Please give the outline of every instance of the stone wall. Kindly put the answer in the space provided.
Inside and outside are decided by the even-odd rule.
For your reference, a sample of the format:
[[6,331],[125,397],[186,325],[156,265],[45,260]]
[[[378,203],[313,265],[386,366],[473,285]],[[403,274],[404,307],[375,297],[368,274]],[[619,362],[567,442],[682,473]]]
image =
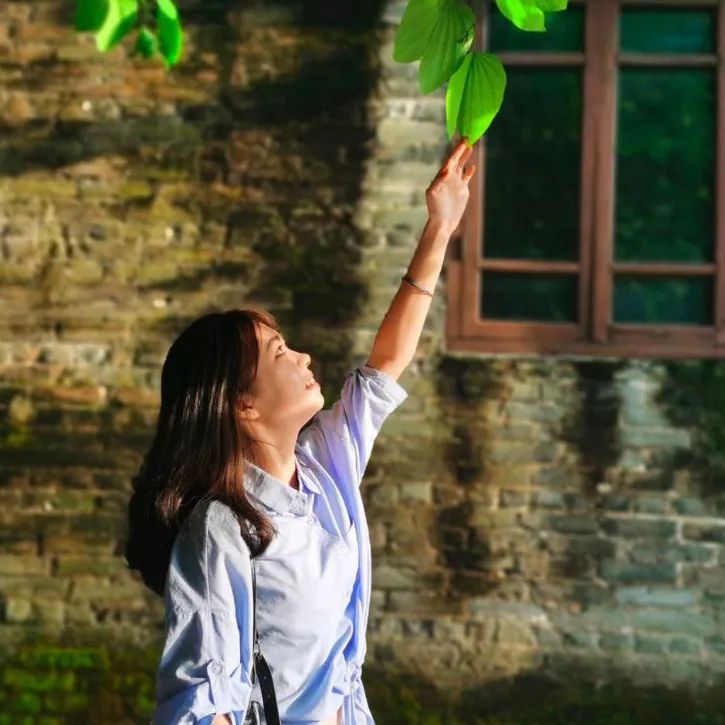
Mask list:
[[[152,654],[126,661],[129,671],[149,670],[124,716],[132,722],[150,701],[149,679],[163,621],[163,604],[127,571],[121,555],[130,485],[155,424],[161,363],[174,336],[192,319],[212,309],[261,305],[277,315],[292,345],[309,351],[329,405],[346,371],[366,359],[376,328],[399,283],[425,222],[424,192],[446,150],[442,93],[420,97],[414,67],[392,63],[392,40],[404,3],[181,2],[187,37],[186,59],[168,75],[155,61],[130,60],[121,47],[102,57],[90,37],[73,32],[71,3],[16,0],[0,7],[2,157],[0,161],[0,428],[2,447],[0,562],[2,609],[0,644],[10,655],[5,679],[13,712],[81,712],[90,702],[69,698],[90,671],[105,673],[96,687],[127,692],[128,681],[112,680],[108,657],[122,644]],[[533,675],[599,683],[625,677],[639,683],[717,685],[725,674],[725,412],[725,368],[722,364],[508,358],[446,353],[444,274],[414,363],[399,380],[411,396],[384,426],[364,480],[374,560],[368,663],[424,680],[434,679],[451,692]],[[22,654],[30,644],[61,648]],[[56,668],[67,675],[36,675]]]

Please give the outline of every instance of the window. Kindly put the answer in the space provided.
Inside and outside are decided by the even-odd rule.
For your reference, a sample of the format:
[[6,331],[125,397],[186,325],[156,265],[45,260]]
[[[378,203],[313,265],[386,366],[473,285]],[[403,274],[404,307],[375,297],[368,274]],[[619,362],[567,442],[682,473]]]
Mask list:
[[725,357],[725,4],[714,0],[571,0],[567,12],[548,15],[548,33],[523,33],[507,22],[487,0],[476,0],[479,49],[497,53],[506,65],[508,81],[503,108],[474,152],[479,170],[471,184],[471,199],[461,226],[461,236],[451,242],[446,262],[449,295],[447,321],[449,349],[462,351],[664,357]]

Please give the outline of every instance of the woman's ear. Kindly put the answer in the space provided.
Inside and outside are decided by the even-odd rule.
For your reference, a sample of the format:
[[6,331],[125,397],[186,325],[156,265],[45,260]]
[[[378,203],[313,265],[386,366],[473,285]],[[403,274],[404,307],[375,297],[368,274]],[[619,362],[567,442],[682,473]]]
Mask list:
[[248,420],[253,420],[259,417],[259,412],[252,403],[244,400],[242,400],[239,410],[239,414],[241,418]]

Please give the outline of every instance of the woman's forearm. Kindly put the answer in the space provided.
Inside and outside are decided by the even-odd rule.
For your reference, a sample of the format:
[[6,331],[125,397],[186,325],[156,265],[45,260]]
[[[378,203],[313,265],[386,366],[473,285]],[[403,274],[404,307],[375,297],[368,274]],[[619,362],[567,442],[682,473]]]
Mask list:
[[[431,298],[408,283],[401,280],[400,285],[382,322],[376,335],[369,361],[374,366],[378,363],[386,363],[389,369],[391,364],[399,368],[398,373],[406,368],[414,356],[431,304]],[[451,231],[443,225],[429,221],[426,225],[406,273],[424,288],[433,291],[440,276]]]
[[[472,149],[463,138],[448,157],[426,191],[426,203],[430,217],[406,272],[417,284],[432,293],[441,273],[450,236],[458,226],[469,198],[468,185],[475,170],[475,165],[465,168]],[[413,359],[431,305],[431,296],[402,280],[395,296],[378,330],[368,362],[371,366],[383,369],[396,379]]]
[[212,725],[233,725],[233,721],[229,714],[216,714],[212,722]]

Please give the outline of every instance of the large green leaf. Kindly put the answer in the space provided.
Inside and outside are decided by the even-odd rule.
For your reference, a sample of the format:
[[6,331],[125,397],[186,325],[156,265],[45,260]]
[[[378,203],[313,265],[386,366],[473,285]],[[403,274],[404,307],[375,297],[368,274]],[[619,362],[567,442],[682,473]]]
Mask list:
[[178,62],[182,54],[183,42],[183,33],[177,9],[173,0],[157,0],[158,8],[157,19],[160,51],[166,62],[167,66],[171,66]]
[[443,0],[437,22],[422,58],[419,70],[419,84],[422,93],[430,93],[447,81],[459,68],[472,44],[474,38],[475,18],[472,10],[458,0]]
[[108,0],[108,11],[103,22],[96,35],[96,43],[98,50],[104,52],[111,49],[136,25],[138,14],[138,0]]
[[409,0],[396,34],[393,56],[395,61],[406,63],[420,59],[423,55],[436,24],[441,10],[442,0]]
[[543,11],[537,5],[535,0],[496,0],[498,6],[503,15],[519,28],[528,31],[545,31],[545,16]]
[[468,54],[458,70],[449,81],[446,96],[446,105],[447,127],[449,138],[453,137],[457,126],[462,136],[467,137],[470,144],[474,144],[486,131],[500,109],[506,85],[506,75],[500,60],[491,54],[477,52]]
[[567,8],[568,0],[535,0],[537,7],[544,12],[557,12],[565,10]]
[[89,31],[94,32],[98,30],[102,25],[108,13],[109,7],[108,0],[77,0],[74,24],[76,30],[83,32]]

